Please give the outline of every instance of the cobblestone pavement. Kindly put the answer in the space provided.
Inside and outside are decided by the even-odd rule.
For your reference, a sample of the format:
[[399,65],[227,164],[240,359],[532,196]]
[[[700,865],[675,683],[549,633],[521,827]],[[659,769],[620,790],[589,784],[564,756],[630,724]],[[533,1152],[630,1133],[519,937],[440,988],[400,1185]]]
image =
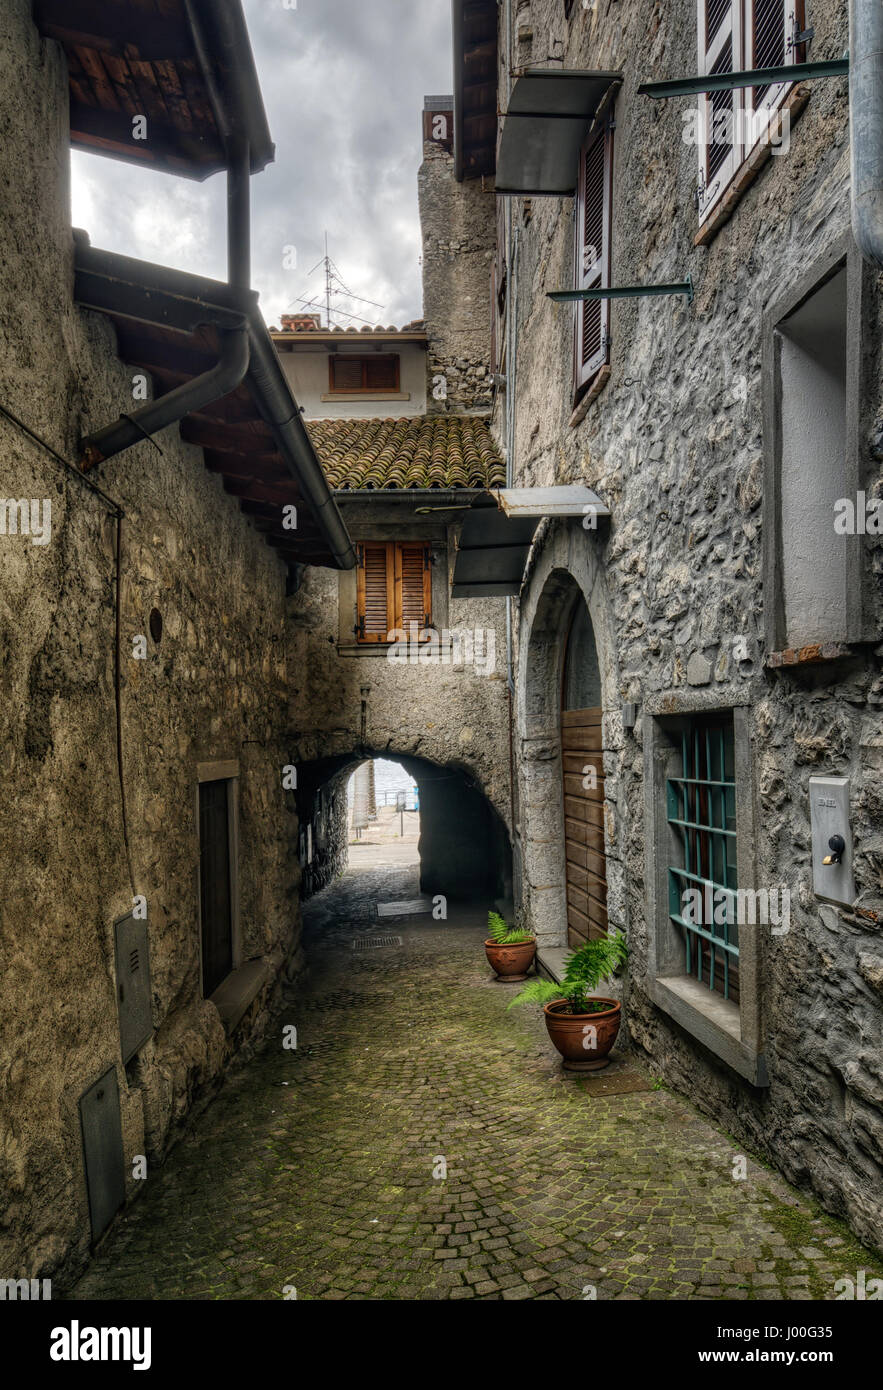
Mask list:
[[[380,930],[402,936],[402,945],[355,951],[352,940],[375,928],[374,903],[417,896],[414,870],[387,869],[369,873],[351,870],[308,906],[309,981],[290,999],[265,1050],[233,1074],[221,1094],[197,1120],[68,1297],[76,1298],[243,1299],[302,1299],[584,1299],[782,1299],[835,1298],[835,1279],[883,1273],[879,1262],[763,1165],[750,1161],[745,1181],[731,1177],[737,1145],[626,1059],[593,1078],[565,1076],[533,1009],[504,1012],[514,987],[494,983],[483,956],[482,915],[452,912],[450,922],[384,920]],[[282,1026],[293,1023],[299,1032],[296,1052],[282,1049]],[[434,1177],[444,1157],[448,1177]]]

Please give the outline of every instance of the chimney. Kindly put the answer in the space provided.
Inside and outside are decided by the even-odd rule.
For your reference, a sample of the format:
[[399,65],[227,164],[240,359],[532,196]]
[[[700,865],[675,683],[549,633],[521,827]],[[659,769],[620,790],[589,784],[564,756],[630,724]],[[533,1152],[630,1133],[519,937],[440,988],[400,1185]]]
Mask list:
[[282,332],[305,332],[316,331],[321,328],[321,315],[317,313],[300,313],[296,314],[285,314],[281,316]]
[[423,249],[423,290],[428,350],[427,410],[429,414],[489,414],[492,404],[491,353],[491,277],[496,245],[496,203],[492,178],[455,180],[453,149],[453,97],[425,97],[423,162],[418,175],[419,201]]

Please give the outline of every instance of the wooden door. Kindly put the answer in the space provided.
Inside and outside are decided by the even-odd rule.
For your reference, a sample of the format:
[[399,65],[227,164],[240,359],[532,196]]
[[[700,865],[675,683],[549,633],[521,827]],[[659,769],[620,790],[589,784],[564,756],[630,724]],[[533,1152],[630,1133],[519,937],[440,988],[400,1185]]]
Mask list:
[[602,709],[600,703],[600,678],[591,623],[585,604],[580,600],[568,636],[562,683],[561,731],[568,943],[574,948],[606,934],[608,926],[605,844],[604,837],[604,785],[602,747]]
[[233,969],[231,870],[229,834],[229,783],[226,779],[200,783],[199,792],[201,913],[203,994],[207,999]]

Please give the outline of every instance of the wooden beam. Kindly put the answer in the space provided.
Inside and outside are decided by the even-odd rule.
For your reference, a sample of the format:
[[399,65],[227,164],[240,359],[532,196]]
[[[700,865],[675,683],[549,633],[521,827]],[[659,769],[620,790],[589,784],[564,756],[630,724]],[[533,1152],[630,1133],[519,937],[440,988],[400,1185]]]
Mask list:
[[212,450],[216,453],[229,453],[250,456],[253,452],[267,454],[275,450],[275,442],[270,428],[262,421],[256,420],[247,425],[214,425],[191,416],[181,422],[181,435],[187,441]]
[[201,180],[226,166],[226,158],[220,143],[216,127],[205,125],[201,132],[188,131],[160,121],[147,114],[147,139],[139,140],[133,138],[132,114],[83,105],[78,100],[72,100],[70,114],[71,141],[75,145],[116,155],[134,163],[176,170]]
[[176,23],[166,15],[136,11],[131,5],[116,5],[110,0],[35,0],[33,9],[35,22],[42,33],[70,47],[77,46],[128,56],[127,50],[136,49],[142,61],[168,60],[172,62],[195,59],[194,47],[188,24]]

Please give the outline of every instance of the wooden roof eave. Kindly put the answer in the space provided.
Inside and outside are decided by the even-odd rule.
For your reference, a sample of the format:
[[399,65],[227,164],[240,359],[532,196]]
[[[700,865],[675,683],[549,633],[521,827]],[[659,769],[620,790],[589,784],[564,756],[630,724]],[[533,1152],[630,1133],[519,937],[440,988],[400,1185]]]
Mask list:
[[[203,449],[206,467],[220,476],[258,530],[286,556],[299,556],[298,562],[346,569],[356,562],[352,546],[320,464],[300,420],[297,404],[281,371],[266,328],[257,310],[257,295],[220,283],[94,250],[77,237],[75,297],[84,308],[106,314],[117,330],[120,356],[152,375],[162,394],[210,368],[216,359],[219,332],[246,318],[252,358],[243,382],[220,400],[187,414],[180,422],[181,437]],[[283,507],[297,507],[297,529],[289,532],[283,525]],[[296,420],[304,434],[306,449],[287,430]],[[163,372],[166,355],[171,360],[165,378]],[[275,364],[279,379],[269,376]]]

